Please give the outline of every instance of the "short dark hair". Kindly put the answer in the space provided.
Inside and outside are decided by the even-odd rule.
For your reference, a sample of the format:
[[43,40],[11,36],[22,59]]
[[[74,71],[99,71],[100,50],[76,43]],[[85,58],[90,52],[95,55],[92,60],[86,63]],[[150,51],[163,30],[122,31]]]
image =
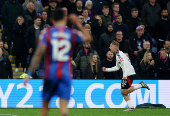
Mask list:
[[119,49],[119,43],[117,41],[114,40],[113,39],[112,44],[117,46]]
[[81,11],[84,12],[85,10],[89,11],[87,10],[89,9],[85,8]]
[[57,8],[52,12],[51,17],[51,18],[55,20],[55,21],[59,21],[63,19],[64,17],[64,11],[62,9],[58,8]]
[[131,12],[138,11],[138,9],[137,8],[133,8],[132,7]]
[[106,8],[106,9],[110,7],[106,5],[105,4],[102,8],[102,10]]
[[115,5],[119,5],[119,3],[113,3],[112,6],[113,9],[115,6]]
[[108,50],[107,53],[112,51],[110,50]]
[[47,11],[42,11],[41,14],[42,16],[43,12],[47,13],[47,15],[48,15]]
[[41,17],[37,16],[35,16],[34,19],[35,20],[39,18],[41,19]]
[[166,41],[163,41],[163,45],[165,45],[167,41],[169,41],[170,42],[169,40],[164,40]]
[[122,18],[122,15],[121,14],[117,14],[116,17],[116,19],[121,16]]
[[82,0],[77,0],[76,4],[78,1],[79,1],[83,3]]
[[2,42],[4,41],[0,39],[0,42]]
[[118,32],[122,32],[122,34],[124,33],[120,30],[118,30],[117,32],[116,30],[116,34]]
[[164,51],[166,52],[164,53],[167,53],[165,49],[166,48],[161,48],[159,52]]

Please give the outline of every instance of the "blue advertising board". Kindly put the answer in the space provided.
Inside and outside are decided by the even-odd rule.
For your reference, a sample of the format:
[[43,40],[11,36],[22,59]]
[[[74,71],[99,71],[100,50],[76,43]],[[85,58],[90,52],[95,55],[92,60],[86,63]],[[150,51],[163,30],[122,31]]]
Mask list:
[[[72,80],[72,85],[71,98],[68,105],[69,108],[127,108],[127,104],[123,98],[120,91],[121,84],[121,80]],[[0,82],[0,108],[41,108],[42,106],[42,102],[41,104],[42,98],[43,80],[39,79],[34,79],[30,80],[26,87],[23,84],[23,80],[21,79],[1,79]],[[164,104],[167,108],[170,108],[170,92],[165,88],[170,88],[170,84],[169,86],[170,81],[166,80],[158,81],[160,80],[145,80],[145,84],[146,83],[150,86],[151,90],[150,91],[143,88],[137,90],[129,94],[130,95],[133,106],[137,106],[138,104],[149,103],[157,104],[160,103]],[[50,104],[50,108],[58,108],[59,106],[59,100],[57,96],[56,96],[51,99]],[[133,85],[137,84],[142,80],[134,80]]]

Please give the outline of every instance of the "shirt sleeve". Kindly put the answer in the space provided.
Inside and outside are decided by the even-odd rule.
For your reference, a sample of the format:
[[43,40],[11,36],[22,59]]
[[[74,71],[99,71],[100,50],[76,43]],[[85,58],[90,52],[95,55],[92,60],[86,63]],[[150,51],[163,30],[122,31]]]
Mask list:
[[73,31],[73,32],[75,35],[76,42],[81,43],[83,42],[84,38],[83,34],[82,33],[82,32],[74,30]]
[[45,30],[43,30],[39,36],[39,42],[37,42],[41,45],[47,46],[47,31]]

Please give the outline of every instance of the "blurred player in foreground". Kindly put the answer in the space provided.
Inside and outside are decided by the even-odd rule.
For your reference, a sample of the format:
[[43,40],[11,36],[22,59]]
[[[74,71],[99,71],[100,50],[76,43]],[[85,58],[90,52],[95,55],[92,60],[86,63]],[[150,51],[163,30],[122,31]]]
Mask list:
[[69,98],[70,100],[71,86],[71,68],[69,64],[71,63],[70,58],[71,52],[75,51],[74,50],[74,44],[75,46],[76,42],[91,41],[91,37],[87,32],[81,25],[77,20],[78,19],[76,15],[72,14],[69,17],[70,20],[72,24],[76,26],[80,31],[81,32],[77,32],[66,27],[67,18],[65,16],[64,18],[64,13],[62,9],[56,9],[51,16],[51,19],[54,25],[43,32],[40,36],[39,44],[34,55],[27,73],[29,77],[26,77],[24,81],[24,85],[27,85],[26,84],[29,79],[29,78],[35,70],[37,65],[40,61],[44,53],[46,53],[46,63],[45,76],[43,88],[43,106],[41,112],[41,116],[47,116],[48,114],[48,110],[49,102],[52,96],[57,95],[59,96],[60,100],[60,115],[63,116],[68,116],[68,110],[67,105]]
[[109,47],[112,53],[116,54],[116,66],[111,68],[107,68],[103,67],[103,71],[106,72],[110,72],[119,70],[120,66],[122,68],[123,72],[123,76],[121,84],[121,93],[123,96],[128,105],[129,108],[123,111],[135,111],[135,109],[132,105],[130,98],[128,94],[140,88],[147,88],[149,90],[151,89],[142,81],[138,84],[134,86],[131,86],[134,78],[136,77],[136,74],[134,69],[128,57],[123,52],[119,50],[119,43],[113,40]]

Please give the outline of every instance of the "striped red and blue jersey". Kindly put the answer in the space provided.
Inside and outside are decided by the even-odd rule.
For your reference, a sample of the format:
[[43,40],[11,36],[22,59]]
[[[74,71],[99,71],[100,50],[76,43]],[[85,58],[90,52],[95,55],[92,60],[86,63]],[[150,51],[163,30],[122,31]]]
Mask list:
[[70,77],[71,79],[71,69],[70,64],[71,62],[70,57],[73,51],[74,51],[74,47],[76,43],[76,42],[81,43],[83,42],[83,34],[74,30],[62,26],[62,27],[53,26],[44,31],[40,34],[39,44],[46,46],[46,57],[45,74],[45,78],[48,79],[60,79],[64,77]]

